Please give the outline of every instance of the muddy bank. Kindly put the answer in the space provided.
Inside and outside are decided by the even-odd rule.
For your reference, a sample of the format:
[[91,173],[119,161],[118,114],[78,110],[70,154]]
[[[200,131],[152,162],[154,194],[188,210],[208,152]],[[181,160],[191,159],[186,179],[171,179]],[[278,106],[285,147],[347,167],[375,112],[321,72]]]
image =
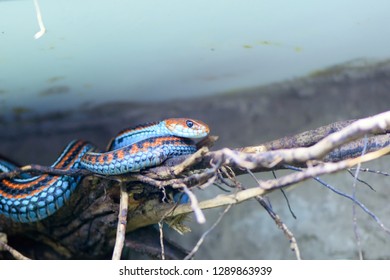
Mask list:
[[[202,98],[171,101],[164,103],[113,103],[95,107],[86,106],[77,110],[40,116],[19,115],[12,121],[1,121],[0,153],[22,164],[32,163],[51,164],[69,141],[76,138],[87,139],[104,149],[112,136],[125,127],[169,117],[181,117],[186,116],[200,119],[209,124],[213,134],[221,136],[215,148],[226,146],[233,148],[260,143],[313,128],[336,121],[362,117],[388,110],[390,103],[390,62],[362,67],[338,66],[304,78],[254,89]],[[356,252],[352,222],[352,207],[350,202],[334,194],[313,182],[307,182],[287,192],[297,219],[293,219],[280,192],[271,194],[270,199],[274,208],[295,234],[303,258],[315,259],[356,258]],[[233,208],[214,232],[208,237],[196,258],[230,258],[290,259],[295,256],[290,252],[288,242],[260,206],[252,201]],[[358,212],[363,250],[367,258],[389,258],[390,240],[366,214]],[[363,186],[359,187],[358,197],[389,226],[390,222],[388,204],[389,192],[386,178],[364,174],[365,178],[372,184],[376,192],[371,191]],[[207,211],[208,225],[202,226],[190,222],[193,232],[182,237],[174,233],[168,233],[188,248],[192,248],[203,231],[207,229],[217,217],[220,210]],[[353,178],[345,174],[326,177],[328,182],[348,192]],[[219,193],[214,188],[196,193],[202,198]],[[371,167],[377,169],[388,170],[385,158]],[[268,174],[260,174],[258,178],[267,178]],[[243,178],[250,186],[254,183]]]

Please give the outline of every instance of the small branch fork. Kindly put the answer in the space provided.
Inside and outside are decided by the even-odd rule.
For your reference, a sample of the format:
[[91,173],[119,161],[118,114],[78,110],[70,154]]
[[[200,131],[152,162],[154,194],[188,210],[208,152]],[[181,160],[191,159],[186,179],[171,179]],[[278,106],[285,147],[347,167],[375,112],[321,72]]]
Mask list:
[[[354,121],[340,122],[296,135],[291,137],[287,137],[261,145],[233,150],[226,148],[210,152],[206,146],[199,149],[197,153],[184,158],[174,158],[167,161],[165,165],[152,168],[141,172],[118,177],[104,177],[109,179],[120,180],[122,185],[129,182],[138,182],[162,189],[169,187],[185,193],[189,196],[191,203],[172,206],[170,203],[159,203],[150,215],[146,215],[142,207],[125,215],[127,196],[127,191],[121,188],[121,208],[119,215],[115,259],[119,259],[123,245],[124,236],[126,232],[148,225],[158,223],[165,218],[194,212],[198,222],[202,223],[206,220],[201,210],[232,205],[251,199],[257,199],[289,239],[296,258],[300,260],[300,253],[294,236],[269,206],[263,196],[273,191],[312,178],[322,183],[318,176],[355,168],[360,169],[360,164],[377,159],[390,153],[390,138],[388,133],[390,129],[390,111],[370,117]],[[297,170],[278,178],[267,180],[256,180],[256,187],[244,187],[236,180],[235,176],[247,173],[286,169],[286,166],[296,166]],[[14,171],[0,174],[0,179],[16,177],[21,173],[29,172],[34,174],[47,173],[55,175],[87,176],[93,174],[84,170],[71,170],[65,171],[37,165],[29,165]],[[192,190],[197,189],[205,189],[211,185],[216,185],[222,189],[233,190],[228,194],[219,195],[209,200],[198,201]],[[352,200],[354,204],[370,215],[384,231],[390,234],[390,230],[355,197],[349,196],[324,183],[322,184],[336,193]],[[216,137],[209,137],[205,142],[209,147],[215,141]],[[126,215],[128,219],[126,224]],[[198,244],[202,243],[201,239]]]

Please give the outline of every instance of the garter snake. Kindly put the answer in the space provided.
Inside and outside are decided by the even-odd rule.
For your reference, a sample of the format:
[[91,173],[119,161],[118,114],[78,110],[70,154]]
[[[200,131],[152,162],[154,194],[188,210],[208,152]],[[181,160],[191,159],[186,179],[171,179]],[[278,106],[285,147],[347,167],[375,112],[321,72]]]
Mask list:
[[[67,170],[78,168],[85,168],[97,174],[108,175],[115,175],[138,171],[142,169],[158,165],[170,157],[194,153],[196,149],[195,143],[189,138],[201,138],[207,136],[209,132],[209,127],[201,121],[183,118],[175,118],[137,126],[123,130],[111,140],[106,152],[96,152],[96,148],[90,143],[82,140],[75,140],[69,143],[51,167]],[[55,175],[45,174],[33,177],[22,174],[21,178],[4,179],[0,181],[0,213],[16,222],[25,223],[39,221],[53,214],[65,204],[82,179],[82,176]],[[0,172],[9,172],[18,166],[0,157]]]

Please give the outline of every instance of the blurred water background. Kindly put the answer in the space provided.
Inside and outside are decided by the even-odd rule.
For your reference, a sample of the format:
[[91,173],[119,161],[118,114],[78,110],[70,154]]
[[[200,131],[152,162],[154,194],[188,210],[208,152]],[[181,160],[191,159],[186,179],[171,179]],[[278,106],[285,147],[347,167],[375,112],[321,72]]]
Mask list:
[[234,93],[245,89],[313,74],[335,64],[349,63],[357,67],[390,58],[390,40],[386,30],[390,24],[390,1],[384,0],[275,1],[265,0],[230,1],[188,1],[170,0],[158,1],[44,0],[39,1],[47,33],[37,41],[32,36],[39,30],[33,0],[2,0],[0,4],[0,116],[5,117],[14,114],[44,113],[99,104],[109,101],[133,101],[146,102],[179,99],[224,93]]

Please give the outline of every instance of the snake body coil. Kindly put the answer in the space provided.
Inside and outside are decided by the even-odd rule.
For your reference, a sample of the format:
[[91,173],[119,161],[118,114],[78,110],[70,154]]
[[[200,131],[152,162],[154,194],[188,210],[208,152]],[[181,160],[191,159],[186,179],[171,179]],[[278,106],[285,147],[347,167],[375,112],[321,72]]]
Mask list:
[[[196,138],[205,137],[209,132],[208,126],[202,122],[190,119],[179,118],[177,119],[168,119],[157,123],[150,123],[121,131],[117,136],[112,139],[108,146],[108,151],[102,153],[92,152],[95,148],[92,144],[80,140],[72,141],[64,150],[52,167],[68,170],[79,168],[84,168],[98,174],[107,175],[116,175],[136,171],[160,164],[168,158],[193,153],[197,150],[194,142],[190,138]],[[38,176],[26,178],[26,173],[20,178],[0,180],[0,213],[13,220],[22,223],[39,221],[51,215],[64,205],[81,181],[82,176],[61,176],[45,174]],[[0,172],[9,172],[16,168],[15,164],[0,158]]]

